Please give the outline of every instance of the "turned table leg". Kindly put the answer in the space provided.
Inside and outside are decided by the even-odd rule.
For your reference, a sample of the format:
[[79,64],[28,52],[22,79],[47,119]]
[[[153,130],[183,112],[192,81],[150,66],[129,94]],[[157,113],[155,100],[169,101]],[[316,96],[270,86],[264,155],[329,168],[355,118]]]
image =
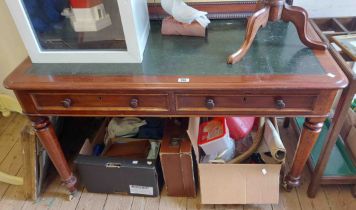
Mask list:
[[52,125],[48,118],[49,117],[30,117],[31,122],[32,120],[32,125],[35,130],[36,134],[43,146],[46,150],[55,167],[59,174],[63,182],[68,189],[72,195],[76,193],[76,187],[75,187],[77,179],[73,174],[66,160]]
[[296,152],[294,157],[293,164],[287,176],[285,177],[284,184],[285,189],[288,191],[292,190],[292,188],[301,185],[300,180],[302,172],[311,152],[314,145],[317,140],[320,133],[325,120],[325,118],[306,118],[303,127],[302,132],[300,136]]

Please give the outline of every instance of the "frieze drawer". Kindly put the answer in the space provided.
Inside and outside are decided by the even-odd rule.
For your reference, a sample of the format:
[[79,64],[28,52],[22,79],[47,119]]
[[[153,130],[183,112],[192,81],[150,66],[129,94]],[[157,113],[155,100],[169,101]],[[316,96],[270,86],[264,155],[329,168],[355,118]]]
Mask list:
[[179,111],[240,111],[247,111],[249,110],[254,111],[261,110],[268,111],[266,110],[277,111],[291,110],[298,111],[312,111],[314,108],[315,102],[318,97],[317,95],[281,95],[283,96],[275,95],[224,95],[192,94],[176,94],[176,110]]
[[99,94],[77,93],[70,93],[66,94],[60,93],[34,93],[30,95],[38,112],[39,111],[48,110],[61,110],[65,111],[76,110],[99,110],[128,111],[156,111],[160,112],[169,110],[168,94]]

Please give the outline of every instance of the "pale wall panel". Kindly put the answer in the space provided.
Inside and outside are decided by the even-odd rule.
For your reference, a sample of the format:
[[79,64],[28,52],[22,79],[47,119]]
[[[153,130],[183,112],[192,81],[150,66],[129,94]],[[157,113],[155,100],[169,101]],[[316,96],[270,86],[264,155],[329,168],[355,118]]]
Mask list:
[[13,91],[6,90],[3,86],[3,81],[8,74],[26,58],[27,54],[24,46],[18,33],[15,25],[9,12],[5,2],[2,0],[0,2],[0,24],[1,28],[0,33],[0,84],[1,82],[0,89],[0,93],[3,93],[11,95]]
[[356,0],[294,0],[294,5],[296,5],[304,7],[308,12],[310,17],[331,17],[329,16],[337,17],[356,16]]

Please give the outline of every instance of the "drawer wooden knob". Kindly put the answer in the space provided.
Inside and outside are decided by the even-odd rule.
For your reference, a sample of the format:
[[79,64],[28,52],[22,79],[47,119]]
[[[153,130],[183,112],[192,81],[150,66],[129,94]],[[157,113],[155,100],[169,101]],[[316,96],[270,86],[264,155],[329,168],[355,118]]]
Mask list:
[[275,102],[277,108],[280,109],[284,109],[285,107],[286,106],[284,101],[282,100],[284,99],[277,99]]
[[206,100],[206,107],[209,109],[213,109],[215,107],[215,103],[213,99],[209,98]]
[[72,105],[72,100],[69,98],[64,99],[62,102],[61,102],[64,108],[70,108]]
[[138,103],[139,103],[138,99],[134,98],[130,100],[130,107],[133,108],[137,108],[138,107]]

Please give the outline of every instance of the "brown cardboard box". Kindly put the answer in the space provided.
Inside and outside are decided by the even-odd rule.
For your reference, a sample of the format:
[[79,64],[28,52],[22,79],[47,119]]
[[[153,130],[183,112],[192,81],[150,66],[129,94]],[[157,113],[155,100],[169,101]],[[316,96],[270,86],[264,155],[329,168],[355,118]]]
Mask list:
[[167,195],[171,196],[175,196],[196,197],[196,180],[194,170],[195,166],[192,152],[192,146],[187,135],[185,131],[187,126],[187,122],[184,127],[184,125],[179,125],[175,123],[173,119],[168,121],[165,129],[160,150],[160,158],[166,189],[167,187]]
[[348,111],[346,118],[343,124],[342,128],[340,132],[340,134],[343,139],[347,139],[350,131],[352,127],[356,127],[356,113],[350,108]]
[[[279,184],[281,164],[206,164],[198,163],[198,168],[200,184],[201,200],[202,204],[277,204],[279,200]],[[193,146],[198,161],[199,163],[199,152],[197,144],[200,118],[196,117],[191,117],[189,124],[188,131],[187,131]]]
[[353,161],[356,165],[356,127],[352,127],[347,138],[346,138],[345,142],[352,155],[353,159]]
[[352,159],[355,164],[356,164],[356,113],[350,108],[348,111],[346,118],[341,129],[340,134],[346,145],[352,156]]

